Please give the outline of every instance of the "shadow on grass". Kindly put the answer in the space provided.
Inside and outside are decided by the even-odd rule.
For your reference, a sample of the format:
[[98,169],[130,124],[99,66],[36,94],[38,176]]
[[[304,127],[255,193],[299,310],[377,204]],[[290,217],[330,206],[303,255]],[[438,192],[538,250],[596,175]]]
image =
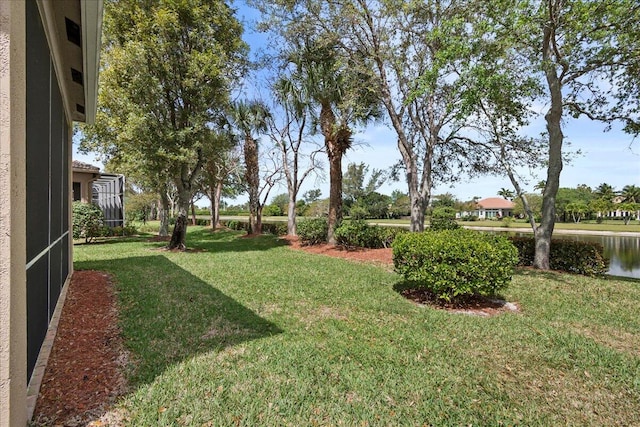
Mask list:
[[248,236],[243,232],[227,230],[213,230],[210,228],[195,228],[187,234],[186,244],[189,250],[213,252],[234,252],[263,251],[285,246],[289,244],[286,240],[280,239],[276,236],[270,234],[266,234],[254,236]]
[[115,277],[120,307],[120,323],[125,343],[135,361],[130,378],[133,387],[152,382],[170,366],[204,353],[217,352],[244,342],[271,336],[284,332],[279,327],[263,318],[219,290],[212,284],[203,281],[161,255],[125,258],[116,261],[88,261],[75,263],[75,268],[108,271]]

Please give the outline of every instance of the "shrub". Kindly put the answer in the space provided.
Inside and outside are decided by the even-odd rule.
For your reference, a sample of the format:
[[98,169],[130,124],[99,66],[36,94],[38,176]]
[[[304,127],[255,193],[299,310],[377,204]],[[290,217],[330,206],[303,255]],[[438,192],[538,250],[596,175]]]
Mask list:
[[286,235],[288,230],[287,229],[287,225],[288,224],[279,222],[277,223],[263,223],[262,225],[262,229],[263,233],[269,233],[277,236]]
[[351,247],[374,248],[380,248],[384,246],[381,240],[381,235],[377,230],[382,227],[369,225],[363,220],[352,220],[348,221],[344,221],[335,231],[336,243],[343,246]]
[[339,245],[350,247],[375,248],[383,248],[390,247],[397,234],[404,231],[403,229],[371,225],[362,220],[352,220],[350,221],[345,221],[336,229],[335,234],[336,240]]
[[77,202],[73,202],[73,224],[73,238],[76,239],[84,238],[87,243],[96,237],[99,237],[103,232],[103,213],[99,207],[95,205],[76,201]]
[[[552,239],[550,248],[549,261],[551,269],[590,276],[604,275],[608,269],[608,263],[604,255],[604,248],[600,243],[557,239]],[[535,256],[535,239],[532,237],[511,237],[511,240],[518,250],[519,260],[518,265],[525,266],[529,266],[533,265]]]
[[233,230],[247,230],[248,228],[248,223],[236,220],[229,220],[226,224],[227,227]]
[[325,242],[327,238],[328,228],[328,223],[326,218],[314,218],[312,219],[306,219],[297,223],[297,233],[303,245],[313,245]]
[[282,216],[283,214],[281,207],[275,204],[271,204],[264,207],[262,213],[263,216]]
[[502,227],[508,228],[513,221],[513,217],[507,217],[509,216],[502,218]]
[[430,229],[435,231],[444,230],[452,230],[460,228],[455,219],[456,213],[454,208],[448,207],[438,207],[433,210],[430,223]]
[[494,295],[508,286],[518,259],[516,249],[506,237],[462,229],[399,234],[393,244],[393,255],[395,270],[407,279],[434,293],[438,298],[446,300],[467,295]]

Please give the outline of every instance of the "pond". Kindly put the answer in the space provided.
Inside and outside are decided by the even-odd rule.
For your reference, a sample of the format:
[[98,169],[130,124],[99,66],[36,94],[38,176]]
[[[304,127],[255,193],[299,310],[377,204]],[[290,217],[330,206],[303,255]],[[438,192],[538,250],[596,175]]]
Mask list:
[[[607,274],[617,276],[636,278],[640,278],[640,237],[621,236],[611,235],[575,235],[554,233],[554,239],[596,242],[603,245],[605,257],[611,260]],[[518,236],[531,236],[531,233],[512,233]]]
[[596,242],[602,244],[604,248],[605,255],[610,261],[609,271],[606,273],[611,275],[635,278],[640,278],[640,237],[615,236],[605,235],[600,236],[588,235],[566,235],[556,235],[555,238],[568,239],[579,241],[583,241]]

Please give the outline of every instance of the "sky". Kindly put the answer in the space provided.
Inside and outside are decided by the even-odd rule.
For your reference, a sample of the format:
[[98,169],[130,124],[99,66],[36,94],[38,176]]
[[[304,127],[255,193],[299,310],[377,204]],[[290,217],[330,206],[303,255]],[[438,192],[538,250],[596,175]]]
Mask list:
[[[594,189],[601,183],[609,184],[619,191],[626,185],[640,186],[640,141],[621,131],[621,126],[614,126],[610,131],[605,132],[605,125],[583,117],[576,119],[566,116],[563,130],[565,141],[570,143],[569,150],[574,151],[579,150],[581,154],[574,156],[569,164],[565,164],[560,179],[560,186],[573,188],[584,183]],[[350,163],[366,163],[371,169],[388,169],[400,160],[395,133],[391,128],[383,123],[375,123],[353,135],[356,145],[348,152],[343,160],[343,170]],[[459,200],[466,201],[476,197],[494,197],[501,188],[513,189],[508,177],[482,176],[462,180],[453,184],[442,183],[432,190],[432,194],[452,193]],[[245,25],[244,39],[249,45],[253,54],[266,46],[266,36],[252,31],[252,22],[259,17],[256,12],[241,2],[235,2],[238,9],[238,17]],[[539,136],[544,129],[544,116],[547,106],[542,105],[534,107],[539,111],[539,118],[531,123],[526,130],[527,136]],[[310,189],[317,188],[322,189],[322,197],[329,197],[328,170],[324,181],[310,177],[302,188],[301,194]],[[389,195],[395,189],[407,192],[407,183],[402,179],[398,181],[387,180],[378,192]],[[525,191],[532,191],[536,183],[546,178],[546,170],[542,168],[532,176],[528,176],[529,184],[522,184]],[[95,154],[82,155],[78,153],[74,143],[74,159],[90,163],[103,168]],[[241,196],[236,199],[226,201],[232,204],[246,202],[247,196]],[[272,190],[271,196],[287,192],[283,186]],[[207,201],[201,201],[199,205],[205,205]]]

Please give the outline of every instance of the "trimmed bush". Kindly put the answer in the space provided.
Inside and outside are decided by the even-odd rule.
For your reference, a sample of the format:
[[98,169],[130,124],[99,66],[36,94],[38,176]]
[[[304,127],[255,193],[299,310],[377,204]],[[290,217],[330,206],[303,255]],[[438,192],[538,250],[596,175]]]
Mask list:
[[434,209],[431,216],[430,225],[430,229],[435,231],[444,230],[452,230],[460,228],[456,221],[456,212],[454,208],[448,207],[440,207]]
[[510,282],[515,267],[518,261],[518,254],[516,249],[506,237],[462,229],[455,230],[431,231],[421,233],[406,233],[398,235],[393,244],[393,255],[395,270],[406,279],[434,293],[437,297],[448,301],[456,297],[472,295],[494,295],[506,288]]
[[[608,269],[608,262],[604,256],[604,249],[602,245],[598,243],[558,239],[552,239],[550,249],[550,257],[549,261],[551,269],[590,276],[595,276],[604,275]],[[511,240],[518,250],[519,260],[518,266],[532,266],[535,258],[535,239],[532,237],[510,237]]]
[[262,225],[262,229],[263,233],[267,233],[272,234],[278,236],[286,235],[288,230],[287,229],[287,223],[278,222],[276,223],[263,223]]
[[337,244],[348,247],[374,248],[385,248],[390,247],[397,234],[406,231],[398,228],[384,227],[375,225],[371,225],[362,220],[353,220],[349,221],[345,221],[336,229],[335,234]]
[[78,201],[74,202],[72,207],[73,211],[72,217],[73,221],[72,225],[73,229],[73,238],[76,239],[84,238],[87,243],[103,234],[103,213],[99,207],[90,203],[85,203]]
[[328,230],[328,223],[326,218],[315,218],[311,219],[306,219],[297,223],[297,233],[303,245],[314,245],[326,242]]

